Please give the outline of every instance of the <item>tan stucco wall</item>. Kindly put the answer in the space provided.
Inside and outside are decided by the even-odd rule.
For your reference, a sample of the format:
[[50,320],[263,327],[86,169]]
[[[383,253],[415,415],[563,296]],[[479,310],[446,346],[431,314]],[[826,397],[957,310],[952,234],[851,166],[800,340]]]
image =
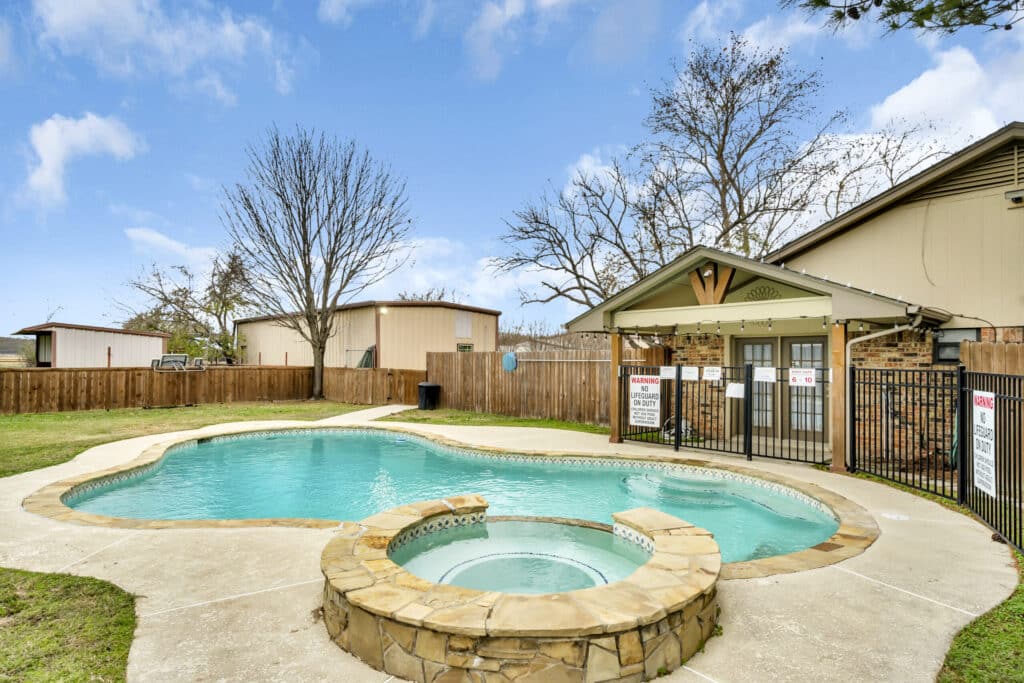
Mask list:
[[[390,368],[425,369],[427,351],[455,351],[457,343],[472,343],[475,351],[495,351],[497,318],[492,315],[466,311],[471,320],[471,335],[465,338],[455,337],[457,310],[443,307],[403,307],[389,306],[386,312],[376,313],[373,306],[341,311],[336,314],[336,332],[328,343],[325,363],[326,367],[356,367],[366,350],[377,342],[376,317],[380,318],[380,344],[378,366]],[[283,366],[287,352],[289,365],[312,365],[312,355],[308,344],[295,331],[275,325],[271,320],[238,323],[238,332],[245,347],[245,363]]]
[[916,202],[896,207],[788,261],[785,267],[810,273],[905,300],[915,304],[942,308],[954,313],[984,318],[997,327],[1019,325],[1024,322],[1024,209],[1012,209],[1003,195],[1012,186],[1004,186],[960,195]]
[[148,367],[153,359],[159,358],[163,352],[164,339],[159,337],[134,335],[67,328],[56,328],[54,332],[56,355],[54,367],[65,368],[107,367],[107,350],[110,346],[110,367]]

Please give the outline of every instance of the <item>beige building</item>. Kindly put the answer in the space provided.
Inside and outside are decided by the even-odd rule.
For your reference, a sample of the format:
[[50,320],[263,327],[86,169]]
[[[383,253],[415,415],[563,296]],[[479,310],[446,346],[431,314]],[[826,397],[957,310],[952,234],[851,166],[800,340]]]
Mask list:
[[[426,369],[426,352],[437,351],[497,351],[497,342],[499,311],[445,302],[401,301],[370,301],[339,306],[335,314],[335,334],[328,343],[325,360],[326,367],[377,367],[403,369]],[[235,321],[235,328],[245,363],[267,365],[312,365],[312,353],[309,345],[296,331],[280,325],[275,317],[265,316]]]
[[36,367],[69,368],[126,367],[149,367],[152,360],[166,353],[168,334],[156,332],[144,332],[84,325],[51,322],[24,328],[13,334],[35,336],[35,349]]
[[[956,366],[961,339],[1023,341],[1024,319],[1024,124],[1014,122],[775,251],[761,262],[702,247],[693,250],[567,324],[570,332],[610,332],[615,366],[626,334],[656,335],[666,344],[666,363],[689,366],[734,368],[749,365],[780,369],[776,386],[754,385],[756,411],[751,431],[793,440],[798,434],[804,449],[817,442],[841,464],[844,445],[847,366],[915,369]],[[738,433],[746,417],[730,407],[711,411],[706,400],[692,421],[712,419],[717,437],[727,441]],[[792,368],[812,368],[817,378],[814,392],[800,392],[785,378]],[[613,439],[622,438],[622,390],[612,396]]]

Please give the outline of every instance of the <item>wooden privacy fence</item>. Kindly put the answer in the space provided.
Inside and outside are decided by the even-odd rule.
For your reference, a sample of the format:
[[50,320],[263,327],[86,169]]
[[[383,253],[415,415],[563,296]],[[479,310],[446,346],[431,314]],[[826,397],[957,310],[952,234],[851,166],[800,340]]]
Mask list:
[[[510,373],[502,369],[502,352],[443,352],[427,354],[427,380],[441,385],[440,407],[525,417],[552,419],[601,424],[609,423],[609,404],[612,388],[609,351],[517,352],[518,368]],[[660,365],[665,351],[664,349],[626,350],[622,361]]]
[[987,372],[1011,375],[1024,375],[1024,343],[988,342],[982,342],[962,341],[960,349],[960,355],[961,361],[969,371],[978,372]]
[[324,390],[325,398],[341,402],[361,404],[416,404],[418,400],[418,383],[426,380],[426,374],[423,370],[400,369],[374,369],[326,368],[324,376]]
[[[202,372],[155,372],[149,368],[27,369],[0,369],[0,414],[152,407],[255,401],[305,400],[310,397],[312,390],[312,368],[301,366],[214,366]],[[325,398],[341,402],[361,404],[399,403],[416,403],[417,383],[425,378],[425,372],[416,370],[325,368]]]

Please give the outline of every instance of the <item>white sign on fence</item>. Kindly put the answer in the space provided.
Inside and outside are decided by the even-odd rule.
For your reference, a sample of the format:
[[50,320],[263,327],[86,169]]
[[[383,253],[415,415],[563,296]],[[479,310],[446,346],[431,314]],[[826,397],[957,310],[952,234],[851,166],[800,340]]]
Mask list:
[[629,398],[630,402],[629,415],[629,422],[630,426],[655,427],[660,427],[661,402],[660,377],[653,375],[631,375],[629,385]]
[[703,368],[703,381],[721,381],[722,377],[722,368],[719,366],[709,366]]
[[756,382],[767,382],[774,383],[776,380],[776,367],[755,367],[753,381]]
[[681,379],[687,381],[699,381],[699,368],[695,366],[681,366]]
[[728,383],[726,387],[726,398],[744,398],[745,390],[744,384],[740,383]]
[[789,368],[789,387],[814,387],[816,384],[816,370],[813,368]]
[[660,371],[659,375],[661,380],[674,380],[676,375],[676,370],[675,366],[660,366]]
[[995,434],[996,434],[995,401],[994,392],[974,391],[972,403],[973,469],[975,487],[993,497],[997,496],[996,489]]

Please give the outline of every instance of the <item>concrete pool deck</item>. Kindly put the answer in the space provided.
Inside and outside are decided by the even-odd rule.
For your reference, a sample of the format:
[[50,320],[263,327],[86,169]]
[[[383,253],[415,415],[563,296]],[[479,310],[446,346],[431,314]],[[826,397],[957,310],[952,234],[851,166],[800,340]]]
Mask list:
[[[138,627],[128,663],[130,680],[291,680],[389,681],[391,676],[373,670],[333,645],[316,613],[321,601],[320,553],[333,532],[328,529],[270,528],[127,530],[71,524],[25,512],[20,501],[48,483],[127,462],[149,446],[169,439],[165,433],[90,448],[68,463],[0,479],[0,566],[87,575],[110,581],[137,595]],[[719,585],[722,634],[666,681],[816,680],[933,681],[955,632],[1007,597],[1018,580],[1007,546],[991,541],[991,533],[981,524],[924,499],[857,478],[835,475],[798,464],[758,459],[751,463],[729,456],[694,451],[694,459],[734,464],[823,486],[865,507],[875,518],[882,536],[862,554],[830,567],[762,578],[722,581]],[[472,445],[518,451],[561,451],[665,457],[672,449],[636,444],[609,444],[605,436],[546,429],[418,425],[388,422],[373,426],[395,426]],[[361,424],[404,407],[389,405],[303,425],[318,426]],[[238,423],[238,429],[287,427],[295,422]],[[224,425],[174,434],[197,436],[224,431]]]

